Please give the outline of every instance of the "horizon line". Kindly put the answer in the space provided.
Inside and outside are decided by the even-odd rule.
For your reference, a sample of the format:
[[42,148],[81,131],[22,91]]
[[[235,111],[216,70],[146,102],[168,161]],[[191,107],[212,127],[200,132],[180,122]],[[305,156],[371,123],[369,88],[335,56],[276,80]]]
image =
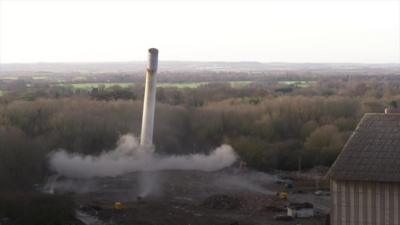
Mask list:
[[[400,62],[331,62],[327,61],[323,62],[318,62],[306,61],[302,62],[284,61],[257,61],[247,60],[249,61],[243,60],[231,60],[233,61],[225,60],[217,60],[213,61],[201,60],[160,60],[160,63],[166,62],[183,63],[248,63],[271,64],[347,64],[370,65],[380,65],[387,64],[400,65]],[[127,60],[115,61],[109,60],[111,61],[53,61],[55,62],[49,61],[27,62],[0,62],[0,65],[15,64],[102,64],[125,63],[146,63],[146,60]]]

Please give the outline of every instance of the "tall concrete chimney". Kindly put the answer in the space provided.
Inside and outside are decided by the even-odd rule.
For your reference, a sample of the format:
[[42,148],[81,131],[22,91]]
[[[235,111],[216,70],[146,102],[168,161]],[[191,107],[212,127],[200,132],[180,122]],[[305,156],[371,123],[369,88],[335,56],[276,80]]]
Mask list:
[[153,143],[153,137],[154,115],[155,111],[156,91],[156,77],[158,62],[158,50],[155,48],[150,48],[148,51],[148,59],[147,66],[146,79],[144,99],[143,108],[142,125],[141,132],[140,145],[146,147],[152,147]]

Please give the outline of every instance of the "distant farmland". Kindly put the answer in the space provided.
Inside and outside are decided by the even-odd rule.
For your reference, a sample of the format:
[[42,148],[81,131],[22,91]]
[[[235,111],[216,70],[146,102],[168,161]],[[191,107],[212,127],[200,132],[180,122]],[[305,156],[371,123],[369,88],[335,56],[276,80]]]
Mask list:
[[310,86],[316,83],[314,82],[316,81],[279,81],[278,83],[287,85],[301,88],[305,88]]
[[[62,86],[71,87],[74,89],[90,90],[94,88],[108,88],[116,86],[118,86],[122,88],[125,88],[139,84],[137,83],[111,83],[105,82],[103,83],[68,83],[60,84],[57,86]],[[201,86],[211,84],[215,82],[185,82],[165,83],[167,82],[163,83],[158,83],[157,85],[158,87],[169,88],[191,88],[189,89],[197,88]],[[233,81],[229,82],[225,82],[230,84],[232,88],[237,88],[244,87],[249,85],[253,82],[251,81]],[[226,83],[224,82],[216,82],[217,83]],[[142,84],[144,83],[139,83]]]

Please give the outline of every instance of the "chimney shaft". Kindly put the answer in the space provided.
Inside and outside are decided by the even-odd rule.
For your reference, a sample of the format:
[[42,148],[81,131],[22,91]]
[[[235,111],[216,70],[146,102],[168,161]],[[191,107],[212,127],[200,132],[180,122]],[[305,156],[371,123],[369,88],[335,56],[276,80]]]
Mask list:
[[140,143],[141,146],[152,147],[153,143],[152,139],[153,139],[154,114],[155,112],[156,90],[156,76],[158,64],[158,50],[154,48],[150,48],[148,51],[149,55],[148,54],[148,59],[146,77],[145,91],[144,98],[143,108],[142,125]]

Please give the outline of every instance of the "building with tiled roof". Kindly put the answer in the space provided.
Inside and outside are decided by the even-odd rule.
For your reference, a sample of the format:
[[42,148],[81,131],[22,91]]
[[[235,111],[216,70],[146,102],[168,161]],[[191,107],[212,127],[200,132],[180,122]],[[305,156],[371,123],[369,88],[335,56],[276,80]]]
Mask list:
[[331,225],[400,225],[400,117],[400,113],[390,113],[388,114],[367,114],[362,118],[354,132],[345,145],[342,151],[330,169],[328,175],[331,181],[332,202],[331,219]]

